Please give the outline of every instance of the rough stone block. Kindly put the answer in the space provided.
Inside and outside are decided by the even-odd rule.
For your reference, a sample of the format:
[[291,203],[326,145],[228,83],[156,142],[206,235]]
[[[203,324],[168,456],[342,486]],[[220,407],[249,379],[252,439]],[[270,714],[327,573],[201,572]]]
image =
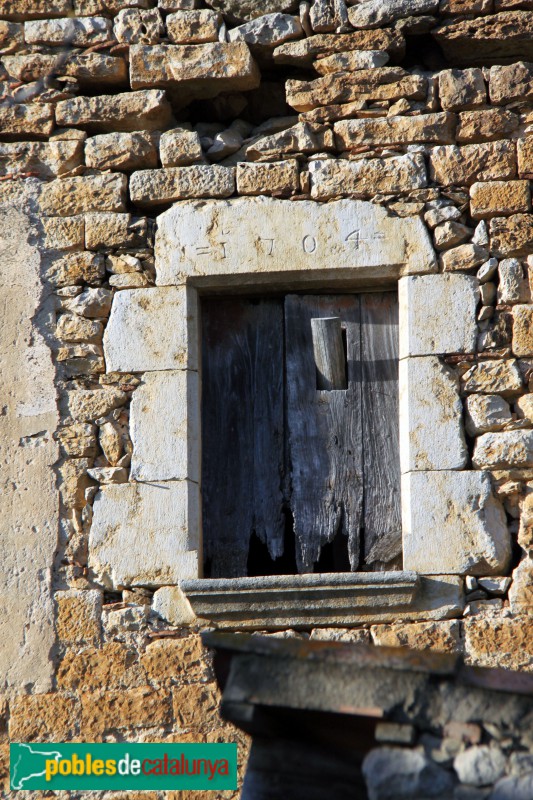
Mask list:
[[72,10],[72,0],[0,0],[0,17],[10,20],[17,20],[22,21],[28,19],[51,18],[67,16]]
[[533,306],[529,305],[515,305],[513,308],[513,345],[512,343],[513,353],[517,356],[533,356]]
[[[491,67],[490,72],[490,98],[492,102],[497,105],[504,105],[515,100],[525,101],[533,99],[533,63],[518,62],[513,64]],[[531,39],[531,29],[529,35]]]
[[520,119],[518,115],[510,111],[497,108],[461,112],[458,116],[458,126],[456,132],[457,143],[486,142],[507,138],[519,127]]
[[497,295],[498,303],[514,305],[525,299],[522,295],[524,280],[522,264],[516,258],[511,258],[500,261],[498,266],[499,280]]
[[455,134],[456,118],[454,114],[448,113],[437,113],[411,117],[401,116],[394,116],[378,119],[345,120],[335,123],[334,128],[337,144],[340,150],[350,150],[364,145],[381,146],[390,146],[403,144],[426,143],[447,144],[455,141]]
[[115,294],[110,317],[104,337],[104,350],[108,371],[127,372],[186,369],[196,370],[198,366],[197,346],[198,334],[197,302],[195,291],[184,287],[156,288],[125,290]]
[[229,201],[198,202],[180,203],[160,216],[156,241],[157,284],[162,285],[183,284],[189,276],[211,276],[215,283],[224,275],[239,276],[240,285],[257,282],[276,274],[276,281],[282,280],[284,272],[298,273],[307,281],[312,271],[323,271],[330,280],[342,273],[343,277],[356,274],[362,277],[396,277],[401,273],[434,271],[435,256],[425,227],[419,218],[391,218],[381,206],[354,200],[342,200],[326,204],[302,201],[296,202],[266,198],[239,198]]
[[501,430],[507,423],[511,422],[512,418],[509,403],[503,398],[498,395],[492,395],[472,394],[467,397],[465,403],[465,419],[466,431],[470,436],[474,436],[491,431]]
[[368,0],[349,9],[349,22],[355,28],[378,28],[389,24],[405,17],[435,13],[438,8],[438,0]]
[[74,141],[49,142],[51,143],[36,142],[0,143],[0,176],[15,173],[31,172],[37,177],[44,179],[55,178],[77,167],[83,163],[83,143]]
[[509,217],[495,217],[490,220],[490,227],[491,249],[494,255],[505,258],[510,257],[520,258],[531,254],[531,243],[533,239],[533,216],[529,214],[516,214]]
[[83,693],[81,700],[81,731],[85,741],[99,739],[109,730],[133,728],[150,728],[169,724],[171,716],[171,708],[170,699],[165,691],[155,690],[150,686],[146,686],[120,691],[97,691],[93,693]]
[[521,392],[523,387],[521,374],[516,361],[511,359],[505,360],[492,360],[482,361],[472,366],[462,377],[462,387],[464,392],[471,392],[487,394],[500,394],[505,397],[513,396]]
[[[533,651],[533,617],[524,615],[511,618],[485,617],[473,617],[465,620],[464,624],[465,638],[465,649],[468,663],[486,667],[532,671]],[[516,797],[511,792],[510,797]]]
[[228,31],[228,41],[244,41],[250,45],[260,46],[273,48],[280,45],[289,40],[300,38],[305,35],[298,17],[289,14],[273,13],[263,15]]
[[68,216],[80,214],[89,211],[101,211],[120,212],[125,211],[125,199],[127,184],[127,178],[122,175],[115,175],[103,174],[98,175],[74,177],[54,180],[43,187],[40,200],[40,205],[42,213],[52,216]]
[[189,684],[194,682],[205,681],[208,675],[206,660],[206,654],[199,635],[195,633],[175,640],[163,639],[149,644],[141,658],[141,662],[146,671],[148,678],[156,684],[164,684],[181,682],[185,679]]
[[72,589],[55,593],[55,599],[57,606],[57,615],[56,626],[58,637],[61,643],[68,646],[99,644],[101,636],[102,593],[97,590],[83,590]]
[[517,467],[533,467],[533,430],[515,430],[484,434],[476,440],[472,462],[474,467],[481,469],[486,468],[494,468],[501,469]]
[[4,138],[42,138],[50,136],[54,128],[54,110],[52,104],[44,103],[28,104],[15,103],[11,104],[1,104],[0,109],[0,129]]
[[486,103],[487,95],[483,74],[480,68],[462,70],[454,69],[440,71],[438,75],[439,98],[443,109],[452,111],[472,109]]
[[143,207],[151,207],[174,202],[178,200],[203,197],[208,198],[227,197],[233,194],[235,189],[235,172],[234,168],[212,165],[196,165],[154,170],[144,170],[133,173],[130,180],[130,194],[132,202]]
[[[275,49],[273,56],[275,63],[308,66],[314,61],[314,57],[324,57],[333,53],[353,51],[383,50],[396,57],[402,57],[405,47],[405,42],[401,32],[391,29],[366,30],[343,34],[320,34],[308,37],[298,41],[286,43]],[[279,6],[273,11],[280,11]]]
[[486,248],[478,245],[469,243],[455,247],[441,254],[440,261],[445,272],[450,272],[469,271],[478,267],[488,259],[489,253]]
[[519,175],[525,177],[533,178],[533,136],[530,136],[523,139],[518,139],[517,144],[518,170]]
[[87,47],[106,42],[113,39],[111,21],[104,17],[83,17],[79,18],[67,17],[65,18],[27,21],[24,25],[24,35],[26,43],[35,45]]
[[506,61],[533,57],[531,15],[526,11],[511,11],[472,18],[472,4],[468,3],[464,19],[456,20],[446,20],[433,30],[432,34],[443,50],[445,58],[456,64],[474,64],[487,63],[492,64],[501,60]]
[[102,279],[105,274],[105,264],[102,256],[93,253],[83,252],[75,252],[58,259],[54,259],[46,269],[45,274],[46,279],[54,286],[58,288],[86,283],[92,284]]
[[461,630],[460,623],[454,619],[449,621],[439,621],[417,622],[410,623],[402,622],[385,625],[373,625],[370,630],[373,642],[376,646],[389,647],[408,647],[418,650],[426,650],[430,649],[437,652],[456,653],[461,651]]
[[142,244],[142,237],[132,225],[131,215],[126,213],[94,212],[85,215],[85,242],[87,249],[93,250],[117,248]]
[[331,130],[327,126],[306,122],[300,122],[295,125],[283,130],[261,138],[249,145],[246,149],[246,159],[250,161],[278,159],[282,156],[291,154],[320,152],[333,149],[334,143]]
[[81,649],[69,648],[59,665],[57,673],[57,683],[59,688],[70,692],[132,688],[146,683],[146,676],[139,663],[137,652],[119,642],[108,642],[99,647],[86,646]]
[[165,132],[161,136],[159,145],[161,162],[163,167],[186,166],[202,160],[203,156],[202,148],[199,136],[197,132],[190,131],[183,129],[176,129]]
[[154,168],[158,165],[157,140],[152,133],[141,131],[129,133],[113,133],[100,135],[87,139],[85,143],[85,160],[88,167],[103,170],[111,170],[132,171],[137,169]]
[[530,556],[524,558],[513,572],[511,587],[509,593],[509,598],[511,610],[513,614],[533,614],[533,561]]
[[164,33],[165,28],[161,14],[158,9],[151,9],[125,8],[118,13],[114,20],[113,30],[117,41],[131,45],[136,44],[157,44]]
[[449,369],[442,364],[436,356],[400,359],[400,458],[402,471],[464,469],[468,458],[462,423],[462,404],[460,399],[458,382]]
[[70,741],[76,736],[80,709],[78,699],[58,692],[45,694],[25,695],[17,697],[13,702],[10,709],[9,734],[12,741],[25,742],[35,741],[46,742]]
[[514,143],[507,141],[498,141],[459,147],[455,145],[432,148],[430,155],[430,177],[438,184],[444,186],[455,185],[459,186],[472,184],[477,181],[506,180],[514,178],[516,174],[516,156]]
[[198,373],[187,370],[145,373],[143,381],[133,394],[131,408],[130,433],[133,444],[131,468],[131,477],[138,481],[179,480],[189,479],[198,483],[200,479],[200,395]]
[[95,498],[89,545],[89,566],[102,586],[114,590],[137,585],[152,587],[177,583],[180,579],[197,577],[198,572],[199,520],[199,485],[184,481],[153,484],[134,483],[104,486]]
[[237,164],[236,177],[237,193],[241,195],[266,195],[289,196],[298,193],[300,189],[298,161],[294,159],[284,161],[260,163],[251,163],[241,162]]
[[52,250],[73,251],[80,251],[84,249],[85,237],[85,221],[83,215],[76,215],[71,217],[61,217],[43,218],[42,222],[45,233],[45,247]]
[[258,87],[260,80],[259,70],[251,55],[246,43],[223,43],[217,42],[200,45],[157,45],[153,46],[133,45],[130,51],[130,67],[131,85],[134,90],[154,86],[171,88],[179,92],[179,105],[187,105],[192,99],[213,97],[223,92],[247,91]]
[[492,217],[515,214],[529,211],[531,207],[531,200],[528,180],[517,180],[515,181],[491,181],[473,184],[470,188],[470,204],[471,216],[475,219],[486,219]]
[[166,26],[169,41],[174,44],[198,44],[218,41],[219,29],[223,19],[221,14],[215,11],[203,10],[183,10],[168,15],[166,19]]
[[179,587],[175,586],[166,586],[157,590],[153,595],[152,610],[163,619],[172,625],[177,626],[190,625],[197,619],[186,597]]
[[145,130],[160,130],[168,126],[172,117],[172,111],[163,91],[155,89],[151,90],[90,97],[79,97],[59,102],[56,107],[56,120],[58,125],[84,128],[93,133],[122,132]]
[[[479,291],[475,277],[458,274],[443,274],[441,275],[413,276],[401,278],[399,282],[400,325],[399,334],[399,349],[400,357],[430,355],[464,352],[469,353],[475,350],[477,333],[476,320],[476,307],[479,300]],[[446,309],[447,324],[443,324],[442,309]]]
[[314,63],[314,69],[321,75],[325,75],[335,73],[341,71],[352,71],[362,69],[372,69],[384,66],[389,62],[389,55],[385,51],[377,50],[371,50],[369,51],[350,51],[337,53],[317,59]]
[[436,472],[413,472],[402,476],[403,520],[403,546],[404,568],[427,574],[441,574],[500,575],[507,570],[511,554],[511,540],[502,506],[492,493],[489,473],[472,471],[440,471]]
[[9,75],[17,80],[32,81],[39,80],[53,72],[60,76],[66,76],[75,78],[83,85],[113,86],[127,84],[128,72],[126,59],[95,52],[74,52],[63,55],[59,63],[56,55],[44,53],[30,53],[3,57],[2,62]]
[[309,163],[312,198],[323,200],[340,196],[347,196],[366,199],[374,196],[378,193],[392,194],[418,188],[424,188],[427,184],[426,168],[424,158],[418,154],[407,154],[401,156],[383,159],[375,158],[352,161],[338,159],[316,160]]
[[388,797],[395,797],[390,791],[391,787],[401,786],[405,797],[414,797],[427,798],[431,795],[445,797],[451,791],[454,784],[454,778],[452,774],[439,765],[429,759],[421,749],[414,749],[382,746],[373,748],[364,758],[362,769],[369,792],[369,797],[373,800],[384,800]]

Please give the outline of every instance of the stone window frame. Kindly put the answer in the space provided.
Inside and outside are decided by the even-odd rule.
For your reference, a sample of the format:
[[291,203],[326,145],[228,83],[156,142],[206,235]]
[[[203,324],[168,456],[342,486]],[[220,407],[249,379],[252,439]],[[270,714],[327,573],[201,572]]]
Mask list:
[[[440,273],[427,229],[419,217],[393,217],[381,206],[354,200],[296,202],[260,197],[177,203],[157,218],[156,287],[116,292],[103,342],[108,372],[143,373],[142,384],[132,393],[131,432],[134,447],[130,484],[104,487],[96,499],[90,539],[90,566],[109,589],[128,585],[181,586],[197,614],[221,626],[258,628],[341,624],[458,616],[463,609],[462,574],[501,574],[510,556],[499,543],[506,517],[492,493],[489,472],[465,468],[468,456],[464,440],[459,387],[440,357],[475,351],[478,280],[462,273]],[[223,579],[201,579],[200,410],[198,295],[223,289],[232,293],[264,288],[279,290],[390,288],[397,280],[399,299],[399,336],[400,448],[404,572]],[[432,402],[428,402],[427,386],[432,387]]]

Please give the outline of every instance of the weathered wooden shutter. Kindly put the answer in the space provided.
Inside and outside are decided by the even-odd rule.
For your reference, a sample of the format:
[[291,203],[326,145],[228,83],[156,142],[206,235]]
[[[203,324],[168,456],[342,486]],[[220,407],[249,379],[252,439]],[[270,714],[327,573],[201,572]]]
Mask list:
[[[285,300],[211,299],[203,303],[203,391],[202,478],[204,553],[210,576],[236,577],[246,574],[250,543],[254,534],[266,544],[271,560],[281,557],[284,547],[285,514],[293,517],[296,567],[299,572],[313,572],[327,543],[343,541],[350,570],[391,568],[401,566],[400,481],[398,445],[398,372],[397,299],[394,293],[371,293],[358,295],[318,296],[288,295]],[[346,389],[318,390],[310,320],[325,317],[339,317],[345,337]]]

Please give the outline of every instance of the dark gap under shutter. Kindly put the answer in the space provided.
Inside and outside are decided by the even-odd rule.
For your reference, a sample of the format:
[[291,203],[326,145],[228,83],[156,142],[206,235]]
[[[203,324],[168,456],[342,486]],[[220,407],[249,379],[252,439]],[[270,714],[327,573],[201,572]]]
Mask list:
[[402,539],[401,534],[399,438],[398,341],[398,302],[396,292],[361,294],[362,390],[363,430],[364,494],[364,569],[376,570],[401,568]]
[[202,482],[204,558],[210,577],[238,577],[246,575],[250,540],[254,531],[267,546],[272,559],[279,557],[283,550],[284,525],[282,496],[284,432],[283,385],[283,318],[282,301],[274,300],[253,301],[239,298],[212,298],[202,302]]
[[[290,504],[293,516],[296,545],[296,559],[299,572],[312,572],[323,545],[333,540],[338,533],[348,537],[348,549],[351,569],[355,571],[359,564],[359,546],[363,496],[363,481],[361,403],[359,297],[351,295],[327,296],[302,296],[288,295],[285,300],[286,393],[289,463],[291,478]],[[346,331],[347,357],[347,390],[319,391],[316,386],[316,374],[311,331],[311,318],[339,316]]]

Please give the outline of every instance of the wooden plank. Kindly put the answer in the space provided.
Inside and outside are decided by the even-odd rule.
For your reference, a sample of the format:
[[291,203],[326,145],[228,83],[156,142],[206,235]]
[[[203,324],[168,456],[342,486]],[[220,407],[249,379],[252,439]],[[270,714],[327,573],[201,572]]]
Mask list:
[[324,390],[347,389],[345,357],[342,336],[341,320],[338,316],[330,318],[311,318],[311,326],[316,372],[317,388]]
[[[299,572],[312,572],[323,545],[334,540],[338,533],[346,536],[351,569],[356,571],[359,561],[359,533],[363,498],[362,469],[361,389],[359,372],[360,346],[359,299],[353,296],[289,296],[285,299],[285,329],[288,443],[291,486],[290,504],[293,515],[296,544],[296,559]],[[343,391],[321,391],[316,389],[316,370],[311,329],[311,318],[339,316],[346,331],[347,353],[347,389]]]
[[283,445],[284,408],[283,403],[283,319],[282,302],[277,300],[259,301],[236,298],[213,298],[202,302],[202,483],[204,558],[210,577],[240,577],[246,575],[250,538],[254,532],[267,546],[272,559],[279,557],[283,550],[284,520],[282,513]]
[[362,407],[363,413],[364,509],[364,568],[373,570],[401,568],[401,521],[400,498],[399,427],[398,356],[398,304],[396,292],[361,294]]

